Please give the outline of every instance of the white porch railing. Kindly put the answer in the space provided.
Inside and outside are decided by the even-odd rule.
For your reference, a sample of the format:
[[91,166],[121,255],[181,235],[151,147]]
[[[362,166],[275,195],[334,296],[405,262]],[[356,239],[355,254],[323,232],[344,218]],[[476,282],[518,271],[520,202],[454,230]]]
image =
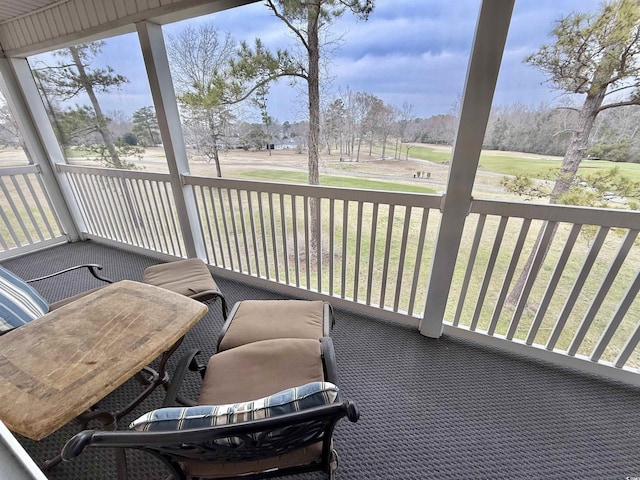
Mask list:
[[[426,286],[430,259],[438,224],[440,196],[369,191],[315,186],[283,184],[188,176],[184,182],[193,186],[210,264],[331,296],[412,316],[421,316],[426,298]],[[317,226],[313,229],[311,210],[317,208]],[[438,214],[429,221],[434,209]]]
[[[640,336],[640,247],[636,238],[640,228],[640,212],[477,200],[473,202],[457,263],[444,322],[449,328],[528,347],[534,352],[549,352],[633,371],[640,365],[640,354],[636,351]],[[356,190],[199,177],[183,176],[183,183],[191,184],[209,264],[223,269],[390,312],[413,319],[422,317],[428,279],[440,218],[441,196]],[[111,170],[88,167],[62,166],[73,188],[89,234],[175,256],[185,255],[167,174]],[[509,300],[514,284],[533,250],[532,266],[518,297]],[[311,208],[317,208],[318,228],[312,228]],[[535,239],[540,230],[541,246],[534,252]]]
[[[451,325],[491,336],[618,367],[640,367],[640,352],[636,351],[640,335],[640,244],[637,239],[640,228],[640,212],[548,205],[539,205],[478,200],[473,202],[465,230],[465,237],[456,268],[457,281],[449,299],[447,315]],[[532,260],[530,270],[522,286],[520,295],[510,300],[516,280],[530,255]],[[536,235],[540,235],[540,246],[534,251]]]
[[171,189],[170,178],[168,174],[89,167],[82,167],[63,164],[57,166],[61,172],[65,173],[74,193],[87,234],[98,237],[178,257],[185,257],[184,242]]
[[0,258],[26,252],[34,248],[41,248],[51,244],[65,242],[66,238],[63,232],[54,208],[46,192],[37,166],[33,165],[10,167],[0,169],[0,190],[2,194],[0,198]]

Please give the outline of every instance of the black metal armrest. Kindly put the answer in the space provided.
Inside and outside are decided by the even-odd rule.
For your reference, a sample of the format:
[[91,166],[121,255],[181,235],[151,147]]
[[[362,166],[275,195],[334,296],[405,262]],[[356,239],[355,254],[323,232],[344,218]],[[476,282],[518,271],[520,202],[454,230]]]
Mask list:
[[217,341],[216,346],[217,351],[219,351],[221,342],[237,312],[242,302],[236,302],[233,307],[231,311],[226,317],[225,321],[222,327]]
[[113,280],[109,279],[98,274],[98,272],[104,268],[98,264],[83,264],[81,265],[77,265],[51,274],[31,279],[25,281],[29,283],[35,282],[50,278],[72,271],[83,268],[87,268],[93,277],[101,281],[108,283],[114,283]]
[[[145,450],[151,453],[160,452],[182,459],[191,459],[214,461],[234,461],[268,457],[276,455],[283,451],[298,449],[321,440],[329,446],[334,428],[338,421],[345,416],[349,417],[349,411],[358,411],[350,401],[315,407],[274,417],[208,427],[168,431],[114,431],[84,430],[68,440],[61,452],[62,459],[68,461],[80,455],[87,446],[95,446],[117,448],[136,448]],[[240,445],[225,447],[225,442],[219,443],[215,440],[229,437],[236,437],[248,440]],[[287,431],[291,435],[267,435],[277,431]],[[263,439],[259,442],[249,440],[253,437]],[[292,428],[297,429],[296,435]]]
[[[181,358],[171,379],[171,381],[162,404],[162,407],[166,407],[175,406],[177,402],[178,392],[188,370],[200,370],[200,367],[195,360],[196,355],[197,355],[201,352],[197,349],[191,349],[185,354]],[[182,399],[179,402],[184,403]]]
[[339,386],[339,381],[337,369],[337,364],[333,342],[331,337],[322,337],[320,340],[322,349],[323,367],[325,380]]

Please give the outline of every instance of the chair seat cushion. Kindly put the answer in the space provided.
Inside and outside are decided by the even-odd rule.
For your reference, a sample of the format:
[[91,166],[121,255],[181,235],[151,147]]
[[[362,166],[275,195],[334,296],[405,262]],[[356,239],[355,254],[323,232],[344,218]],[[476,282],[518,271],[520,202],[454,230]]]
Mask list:
[[39,295],[37,291],[16,275],[0,266],[0,331],[10,330],[25,324],[48,313],[49,309],[48,303]]
[[228,328],[220,342],[218,349],[221,351],[261,340],[284,338],[302,338],[319,340],[323,336],[324,326],[324,302],[320,301],[294,300],[246,300],[238,303]]
[[199,259],[188,259],[178,261],[155,265],[146,268],[143,274],[143,282],[149,284],[163,288],[186,296],[190,296],[195,294],[213,290],[219,292],[219,289],[205,263]]
[[209,361],[198,400],[198,404],[226,404],[244,402],[267,396],[286,389],[311,382],[324,382],[324,376],[320,341],[307,339],[273,339],[256,342],[241,346],[213,355]]
[[[336,399],[338,389],[334,384],[327,382],[311,382],[304,385],[284,390],[269,396],[247,402],[222,405],[201,405],[190,407],[174,407],[157,409],[142,416],[130,424],[130,428],[140,431],[170,431],[230,424],[274,417],[318,406],[330,404]],[[231,445],[239,439],[235,437],[226,438]]]

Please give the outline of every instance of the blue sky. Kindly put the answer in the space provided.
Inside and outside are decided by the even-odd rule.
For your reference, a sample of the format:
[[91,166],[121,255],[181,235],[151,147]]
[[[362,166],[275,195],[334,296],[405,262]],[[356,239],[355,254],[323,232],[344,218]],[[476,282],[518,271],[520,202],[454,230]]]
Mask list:
[[[348,88],[354,91],[366,91],[399,108],[405,101],[413,106],[413,115],[422,117],[451,112],[462,92],[471,44],[480,5],[480,0],[378,0],[368,22],[360,21],[347,13],[331,27],[331,35],[341,43],[334,48],[327,69],[330,75],[324,91],[327,95]],[[523,62],[524,57],[549,40],[554,21],[573,11],[595,11],[600,4],[600,0],[518,0],[516,4],[501,68],[494,104],[522,103],[534,106],[542,102],[558,103],[561,95],[544,82],[543,74]],[[165,35],[176,35],[189,23],[212,22],[220,31],[228,31],[238,41],[259,38],[270,48],[285,47],[294,42],[282,23],[260,2],[240,8],[164,26]],[[102,96],[103,108],[108,111],[120,110],[129,116],[137,108],[152,104],[139,49],[131,46],[138,43],[135,33],[121,37],[107,40],[101,60],[130,79],[120,92]],[[269,104],[269,113],[280,121],[305,119],[304,85],[292,89],[285,80],[273,86]]]

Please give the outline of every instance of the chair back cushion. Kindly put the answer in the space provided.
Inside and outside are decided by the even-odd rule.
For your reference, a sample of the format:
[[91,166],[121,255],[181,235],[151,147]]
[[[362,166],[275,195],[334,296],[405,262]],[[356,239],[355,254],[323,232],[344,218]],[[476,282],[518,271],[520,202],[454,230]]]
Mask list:
[[338,387],[330,382],[311,382],[304,385],[281,391],[269,396],[252,401],[225,405],[202,405],[190,407],[174,407],[157,409],[142,416],[130,424],[130,428],[139,431],[167,431],[208,427],[218,425],[224,425],[274,417],[314,407],[333,403],[337,397]]
[[0,266],[0,332],[10,330],[25,324],[48,313],[49,307],[47,303],[36,291],[24,281],[11,272]]

